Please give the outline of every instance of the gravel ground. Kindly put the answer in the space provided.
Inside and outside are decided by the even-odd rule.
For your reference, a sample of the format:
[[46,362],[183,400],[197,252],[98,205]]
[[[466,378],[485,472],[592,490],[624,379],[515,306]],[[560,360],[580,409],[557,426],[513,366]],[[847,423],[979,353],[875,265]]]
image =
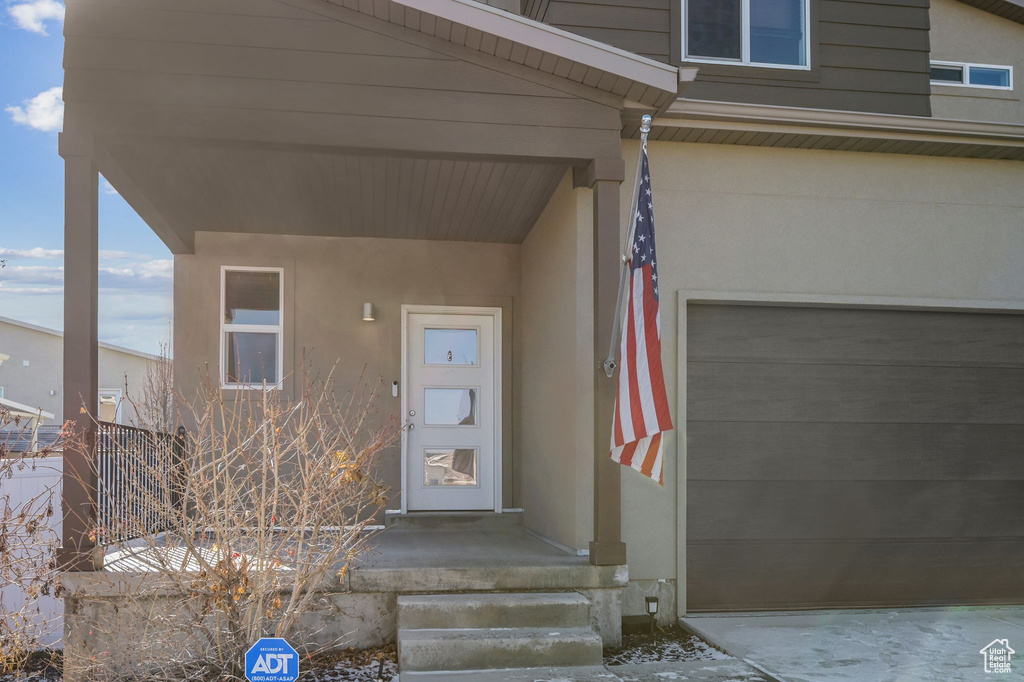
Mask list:
[[[359,651],[352,649],[303,661],[301,666],[303,671],[299,678],[300,682],[376,682],[383,661],[383,673],[380,678],[387,682],[393,679],[397,673],[396,651],[393,644],[379,648]],[[54,657],[48,652],[40,652],[34,655],[25,672],[18,674],[8,674],[0,673],[0,682],[59,682],[62,678],[59,653]]]
[[[613,671],[616,667],[642,664],[702,661],[725,661],[731,658],[699,638],[675,626],[658,630],[653,636],[648,633],[623,635],[623,647],[619,650],[606,652],[603,663]],[[379,679],[390,682],[397,674],[395,645],[391,644],[378,648],[359,651],[352,649],[303,661],[300,682],[375,682]],[[34,656],[28,671],[19,675],[0,674],[0,682],[57,682],[61,679],[59,655],[53,658],[49,653],[41,652]],[[382,661],[384,674],[378,677]]]
[[[389,682],[397,674],[396,651],[394,644],[379,648],[357,651],[352,649],[336,654],[315,658],[302,666],[309,671],[302,674],[299,678],[301,682],[375,682],[379,679]],[[383,675],[378,676],[383,661]]]
[[704,661],[726,660],[732,658],[715,648],[703,640],[677,626],[671,626],[667,628],[657,628],[654,635],[645,632],[641,633],[624,634],[622,650],[605,652],[604,662],[608,666],[616,666],[664,662]]

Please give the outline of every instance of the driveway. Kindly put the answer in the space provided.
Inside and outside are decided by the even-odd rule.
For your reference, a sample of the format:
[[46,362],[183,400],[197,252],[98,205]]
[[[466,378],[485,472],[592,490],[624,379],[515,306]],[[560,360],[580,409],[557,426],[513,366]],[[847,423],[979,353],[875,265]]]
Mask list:
[[[1024,682],[1024,607],[961,607],[951,608],[892,609],[713,615],[683,618],[683,625],[724,651],[746,661],[780,682],[837,682],[844,681],[887,682]],[[1010,647],[1020,653],[1011,657],[1010,673],[985,674],[980,650],[995,639],[1007,639]]]

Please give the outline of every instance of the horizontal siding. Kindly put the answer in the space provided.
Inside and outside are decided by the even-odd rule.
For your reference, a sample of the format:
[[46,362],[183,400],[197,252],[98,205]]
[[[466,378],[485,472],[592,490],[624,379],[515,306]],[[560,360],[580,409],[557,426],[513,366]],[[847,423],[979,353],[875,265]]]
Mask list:
[[441,154],[460,153],[554,158],[558,163],[618,153],[620,120],[617,109],[537,82],[509,65],[510,72],[456,58],[449,43],[342,9],[342,17],[298,10],[271,0],[190,0],[181,4],[172,0],[82,0],[68,8],[65,24],[65,98],[69,126],[90,127],[101,135],[148,135],[332,146]]
[[667,62],[671,54],[671,0],[641,0],[637,2],[588,1],[568,2],[564,0],[549,0],[543,17],[538,17],[545,22],[615,46]]
[[[687,98],[913,115],[930,115],[928,72],[929,56],[929,17],[927,0],[889,0],[885,2],[862,0],[812,0],[813,71],[805,72],[700,64],[696,82],[686,91]],[[672,42],[680,39],[669,0],[646,0],[628,3],[609,0],[547,0],[528,4],[547,23],[656,59],[670,62],[679,48]]]

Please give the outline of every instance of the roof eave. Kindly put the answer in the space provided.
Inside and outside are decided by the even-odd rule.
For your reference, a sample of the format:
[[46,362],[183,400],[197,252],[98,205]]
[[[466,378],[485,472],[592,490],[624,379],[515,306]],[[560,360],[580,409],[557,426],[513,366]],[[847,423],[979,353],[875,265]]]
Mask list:
[[654,60],[518,15],[471,0],[393,0],[395,3],[457,23],[570,60],[584,63],[612,74],[672,93],[677,92],[679,81],[679,68]]

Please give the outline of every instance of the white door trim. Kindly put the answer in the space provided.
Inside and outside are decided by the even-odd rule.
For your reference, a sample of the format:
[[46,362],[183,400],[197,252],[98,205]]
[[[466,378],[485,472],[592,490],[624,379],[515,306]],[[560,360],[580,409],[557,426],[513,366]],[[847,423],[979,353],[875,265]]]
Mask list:
[[[407,423],[408,411],[407,397],[408,392],[408,319],[410,314],[433,314],[491,316],[494,320],[494,331],[493,338],[495,403],[494,418],[494,513],[502,513],[502,445],[503,435],[502,412],[502,308],[496,307],[426,305],[403,304],[401,308],[401,419],[403,426]],[[408,514],[407,489],[408,471],[406,431],[403,427],[401,443],[401,514]]]

